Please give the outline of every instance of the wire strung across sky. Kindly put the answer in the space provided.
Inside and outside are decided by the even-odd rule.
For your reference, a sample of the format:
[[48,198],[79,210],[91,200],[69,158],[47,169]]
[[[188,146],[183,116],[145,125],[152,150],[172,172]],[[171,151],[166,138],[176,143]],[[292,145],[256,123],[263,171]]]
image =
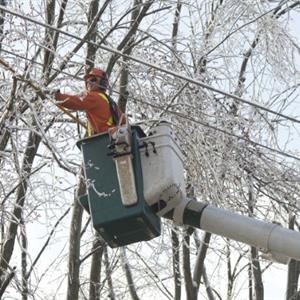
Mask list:
[[[165,111],[167,112],[185,120],[188,120],[194,123],[202,125],[202,126],[222,133],[227,135],[244,141],[249,144],[263,148],[286,157],[294,159],[300,161],[300,157],[298,157],[292,154],[276,149],[270,147],[256,142],[247,137],[244,137],[236,134],[232,132],[226,131],[225,129],[217,127],[201,120],[195,118],[189,115],[188,115],[178,112],[170,110]],[[141,102],[149,106],[153,107],[157,109],[164,110],[164,107],[161,107],[157,105],[144,101],[139,101]],[[140,100],[135,99],[133,99],[138,101]]]
[[158,65],[150,63],[142,59],[125,54],[118,50],[104,45],[99,45],[96,43],[89,40],[85,40],[75,35],[55,27],[45,23],[41,22],[10,9],[9,9],[2,5],[0,5],[1,10],[10,14],[31,22],[46,28],[56,31],[60,33],[68,36],[77,40],[87,42],[101,49],[118,55],[141,64],[157,70],[183,80],[189,82],[227,97],[231,98],[235,100],[265,111],[293,122],[300,124],[300,120],[290,116],[274,111],[269,108],[262,105],[256,102],[250,101],[233,94],[223,91],[207,84],[201,81],[179,74],[176,72],[163,68]]
[[[23,56],[19,54],[13,53],[13,52],[3,48],[1,48],[0,52],[4,52],[13,56],[21,59],[25,61],[27,61],[33,64],[37,65],[41,67],[43,67],[44,64],[37,61],[35,61],[29,58]],[[64,71],[60,71],[63,74],[73,78],[76,79],[80,80],[81,78],[77,76]],[[58,69],[54,68],[51,68],[55,71],[59,71]],[[41,47],[43,47],[42,44]]]
[[[95,46],[98,46],[104,50],[114,53],[155,69],[194,84],[198,85],[202,87],[224,95],[247,104],[281,117],[293,122],[300,123],[300,120],[294,118],[274,111],[267,108],[257,103],[252,102],[244,99],[237,96],[220,90],[206,84],[202,82],[176,73],[165,69],[157,65],[149,63],[132,56],[126,55],[119,51],[111,48],[94,43]],[[167,110],[168,113],[176,115],[181,118],[188,119],[192,122],[199,124],[203,126],[223,133],[245,141],[252,145],[257,146],[287,157],[300,161],[300,158],[289,153],[269,147],[253,141],[248,138],[241,136],[237,135],[233,133],[217,127],[203,121],[194,119],[189,116],[173,111]],[[57,28],[52,26],[35,20],[29,17],[20,14],[14,11],[8,9],[0,5],[0,8],[9,13],[16,16],[27,20],[37,24],[57,31],[68,36],[82,41],[81,38]],[[5,49],[1,49],[2,51],[14,56],[31,62],[32,63],[42,66],[42,64],[17,54]],[[69,73],[61,70],[56,69],[54,70],[59,71],[64,74],[77,79],[82,79]],[[164,110],[164,108],[152,104],[147,102],[141,101],[147,105],[153,106],[159,109]],[[133,96],[133,100],[136,100]]]
[[[139,100],[134,97],[130,97],[134,100],[163,111],[177,116],[186,120],[187,119],[192,122],[203,126],[220,132],[227,135],[234,137],[238,139],[243,140],[254,146],[258,146],[281,155],[287,157],[300,161],[300,158],[289,153],[276,149],[270,147],[256,142],[251,140],[248,138],[227,131],[222,128],[219,128],[208,123],[200,120],[196,120],[196,119],[181,113],[170,110],[168,109],[166,112],[165,108],[148,102]],[[7,50],[2,48],[1,51],[5,52],[9,54],[37,65],[42,66],[43,64],[37,62],[23,56],[19,55]],[[64,74],[71,77],[75,78],[79,80],[82,80],[82,78],[73,75],[67,72],[61,72]],[[115,93],[119,94],[120,93],[114,90]]]

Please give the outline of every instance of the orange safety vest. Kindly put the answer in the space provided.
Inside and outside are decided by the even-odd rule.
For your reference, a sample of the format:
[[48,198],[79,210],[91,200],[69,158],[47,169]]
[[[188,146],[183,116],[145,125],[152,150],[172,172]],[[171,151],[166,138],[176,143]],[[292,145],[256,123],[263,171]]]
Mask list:
[[94,134],[105,132],[111,127],[113,126],[113,122],[111,113],[110,108],[109,101],[106,95],[97,91],[93,91],[88,93],[85,97],[81,98],[77,96],[73,95],[63,94],[59,93],[56,95],[56,99],[62,101],[59,105],[63,106],[63,107],[77,111],[85,111],[87,115],[88,122],[90,129],[88,131],[89,135]]
[[[110,107],[109,101],[106,95],[106,94],[100,92],[100,93],[97,94],[99,95],[101,99],[105,100],[105,101]],[[113,124],[113,120],[112,115],[110,115],[106,122],[106,123],[108,127],[112,127]],[[88,120],[88,128],[87,132],[88,136],[91,136],[93,133],[93,129],[91,124]]]

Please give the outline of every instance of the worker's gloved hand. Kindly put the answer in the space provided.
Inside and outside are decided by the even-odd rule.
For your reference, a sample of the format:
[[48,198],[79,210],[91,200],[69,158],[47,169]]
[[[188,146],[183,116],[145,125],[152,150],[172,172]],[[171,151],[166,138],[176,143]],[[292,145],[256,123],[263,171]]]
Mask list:
[[57,90],[52,90],[51,95],[54,96],[56,96],[59,92],[60,94],[60,89],[55,89]]
[[56,95],[56,94],[60,93],[60,90],[58,89],[52,90],[54,89],[45,88],[43,88],[41,89],[44,94],[51,97],[55,97]]
[[58,94],[60,93],[60,89],[54,89],[56,90],[51,90],[49,93],[50,96],[55,98],[56,99]]
[[56,98],[59,93],[60,95],[60,89],[57,89],[55,92],[54,97]]

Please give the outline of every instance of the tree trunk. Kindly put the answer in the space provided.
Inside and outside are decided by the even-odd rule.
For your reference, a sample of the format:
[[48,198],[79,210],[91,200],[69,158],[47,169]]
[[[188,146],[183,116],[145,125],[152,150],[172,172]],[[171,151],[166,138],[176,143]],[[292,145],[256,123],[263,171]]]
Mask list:
[[[9,140],[10,135],[10,131],[6,128],[5,124],[12,122],[14,121],[15,115],[14,109],[15,95],[17,87],[17,82],[16,78],[13,78],[13,80],[11,92],[10,97],[6,106],[5,110],[0,119],[0,151],[3,151],[6,147]],[[0,157],[0,163],[1,161],[1,155]]]
[[78,187],[74,201],[73,211],[70,228],[69,252],[68,271],[68,279],[67,296],[67,300],[78,300],[80,282],[79,278],[80,258],[80,243],[81,233],[82,217],[83,209],[81,205],[79,204],[78,199],[79,196],[85,194],[86,187],[85,184],[85,179],[83,173],[83,168],[81,168],[80,175],[80,179]]
[[226,251],[227,269],[227,300],[229,300],[232,298],[232,294],[234,277],[232,273],[231,260],[231,253],[230,249],[229,240],[227,239]]
[[183,264],[184,274],[185,284],[186,294],[187,300],[196,300],[197,298],[197,289],[192,277],[190,263],[190,236],[194,230],[191,226],[186,231],[185,233],[183,247]]
[[204,283],[206,288],[206,292],[209,300],[215,300],[215,299],[212,288],[211,287],[208,279],[206,269],[204,265],[203,267],[203,272],[202,270],[203,275],[202,273]]
[[[253,279],[252,281],[255,285],[251,288],[254,292],[256,300],[263,300],[264,298],[264,287],[262,279],[262,273],[259,260],[258,259],[258,250],[254,247],[250,247],[251,257],[251,267]],[[249,216],[252,217],[254,213],[254,208],[255,200],[253,192],[253,179],[251,174],[249,172],[248,177],[249,190],[248,195],[248,204]]]
[[288,278],[287,280],[288,282],[286,294],[286,300],[300,300],[300,294],[298,290],[298,283],[300,268],[300,262],[295,260],[291,259],[288,265]]
[[252,270],[254,285],[255,299],[258,300],[263,300],[264,298],[264,287],[262,279],[262,273],[259,260],[258,259],[258,252],[256,248],[255,247],[251,247],[251,262]]
[[[1,54],[2,45],[2,41],[4,37],[3,35],[4,33],[5,14],[5,12],[4,11],[0,9],[0,52]],[[6,0],[0,0],[0,5],[5,6],[6,6]]]
[[173,263],[173,269],[174,283],[175,289],[174,300],[180,300],[181,298],[181,280],[180,261],[179,242],[178,235],[176,231],[176,227],[173,227],[172,232],[172,237],[171,235],[172,243]]
[[248,268],[248,297],[249,295],[248,300],[253,300],[253,287],[252,272],[252,265],[253,264],[249,263]]
[[21,231],[21,243],[22,247],[21,252],[21,257],[22,277],[22,300],[27,300],[28,298],[28,287],[27,268],[27,255],[28,247],[26,230],[25,225],[23,220],[21,220],[21,224],[22,226],[20,227]]
[[[87,72],[91,71],[90,70],[94,65],[95,57],[97,49],[95,45],[96,39],[96,35],[98,26],[96,25],[93,29],[90,36],[89,40],[94,43],[88,43],[87,45],[87,49],[86,62]],[[92,0],[90,3],[89,7],[88,16],[88,28],[95,17],[98,11],[99,7],[99,0]]]
[[99,234],[96,231],[95,236],[95,238],[92,249],[93,253],[91,262],[90,279],[89,296],[89,300],[100,300],[100,280],[101,270],[102,258],[103,254],[104,242]]
[[177,47],[177,40],[179,25],[180,16],[182,5],[181,0],[178,0],[177,2],[174,19],[172,29],[172,35],[171,37],[172,41],[172,45],[173,51],[176,51]]
[[[287,283],[286,300],[300,300],[300,295],[298,289],[298,283],[300,272],[300,262],[295,260],[291,259],[288,265],[288,274]],[[294,230],[295,216],[292,217],[290,217],[289,224],[289,229]]]
[[[89,298],[91,300],[95,300],[100,299],[100,291],[99,289],[101,272],[101,268],[103,252],[104,242],[99,234],[96,231],[95,234],[92,251],[93,251],[91,263],[90,275]],[[86,66],[86,70],[88,73],[94,65],[97,49],[95,45],[96,40],[96,36],[98,28],[98,24],[96,23],[91,29],[91,33],[88,38],[91,43],[87,43]],[[99,11],[99,0],[92,0],[89,5],[88,18],[88,28],[90,28],[95,18],[100,19],[102,14],[105,10],[111,0],[106,0]]]
[[[120,79],[119,97],[118,101],[118,105],[121,111],[124,113],[126,112],[126,108],[128,97],[129,94],[127,90],[128,84],[129,71],[128,70],[127,64],[129,60],[123,56],[122,61],[122,69]],[[131,16],[131,26],[133,26],[135,21],[137,18],[139,14],[140,10],[140,6],[143,2],[140,0],[134,0],[132,13]],[[132,46],[134,41],[135,35],[136,32],[133,32],[133,35],[130,40],[124,52],[125,54],[130,55],[132,51]]]
[[[51,57],[53,57],[52,53],[55,49],[53,47],[54,36],[54,32],[51,28],[46,28],[45,31],[45,44],[44,55],[43,72],[44,78],[48,78],[49,76],[51,60]],[[46,2],[45,12],[46,18],[46,23],[49,25],[53,25],[55,18],[55,5],[56,1],[54,0],[49,0],[47,1]]]
[[2,297],[6,289],[9,285],[11,281],[15,275],[15,273],[16,267],[14,267],[11,271],[5,278],[2,282],[0,286],[0,299],[2,299]]
[[110,266],[108,253],[107,246],[105,246],[104,251],[104,261],[105,265],[106,279],[108,284],[109,298],[109,299],[114,300],[116,299],[113,285],[112,278],[112,270]]
[[8,230],[2,250],[0,258],[0,286],[2,286],[2,281],[3,276],[9,267],[10,262],[14,248],[15,240],[17,233],[17,229],[21,219],[22,215],[22,211],[24,206],[25,200],[29,177],[30,176],[34,159],[41,140],[41,137],[32,131],[30,132],[23,160],[23,163],[20,175],[21,177],[19,185],[16,194],[16,199],[14,208],[12,213],[12,217],[8,227]]
[[131,270],[126,256],[126,252],[124,247],[121,247],[120,252],[121,250],[121,256],[123,268],[124,268],[128,286],[129,288],[129,290],[132,300],[140,300],[140,299],[137,294],[136,288],[134,282]]
[[199,290],[200,285],[201,277],[203,273],[204,265],[204,261],[206,257],[207,252],[211,236],[211,233],[205,232],[204,235],[203,240],[199,249],[198,248],[198,252],[195,266],[194,270],[194,274],[193,277],[197,287],[197,295]]

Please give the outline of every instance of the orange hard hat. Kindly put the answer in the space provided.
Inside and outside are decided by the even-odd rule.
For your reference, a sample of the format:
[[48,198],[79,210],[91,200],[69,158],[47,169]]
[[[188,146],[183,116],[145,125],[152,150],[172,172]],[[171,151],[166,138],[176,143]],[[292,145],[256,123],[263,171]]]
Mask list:
[[88,74],[84,75],[84,79],[86,82],[89,78],[94,77],[100,78],[100,89],[106,90],[108,87],[108,78],[106,72],[99,68],[92,68],[90,72]]
[[89,79],[90,77],[94,76],[99,78],[103,78],[107,77],[106,72],[99,68],[92,68],[90,72],[88,74],[84,75],[84,79],[85,81]]

